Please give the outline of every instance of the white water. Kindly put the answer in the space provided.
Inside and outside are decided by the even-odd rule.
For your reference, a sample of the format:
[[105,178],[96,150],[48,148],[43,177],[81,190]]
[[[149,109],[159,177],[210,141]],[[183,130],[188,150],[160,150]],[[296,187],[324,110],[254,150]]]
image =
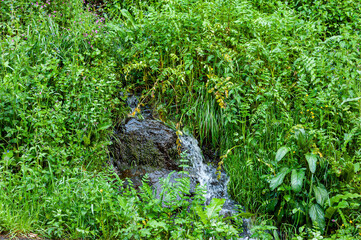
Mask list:
[[205,196],[207,205],[213,198],[227,199],[223,207],[221,214],[231,214],[236,212],[235,201],[231,200],[227,192],[227,183],[229,182],[229,178],[223,171],[221,174],[221,178],[217,180],[216,168],[213,166],[205,163],[203,155],[201,150],[198,145],[198,141],[192,136],[183,135],[179,137],[182,142],[182,146],[188,155],[188,159],[193,166],[193,170],[192,168],[190,173],[195,175],[201,186],[206,186],[207,191]]
[[[209,204],[212,198],[226,199],[220,214],[225,215],[231,215],[237,213],[236,201],[231,200],[227,192],[227,185],[229,181],[229,177],[223,172],[221,174],[221,178],[217,180],[216,168],[213,166],[205,163],[203,155],[201,150],[196,139],[191,136],[183,135],[179,137],[182,142],[182,147],[186,152],[189,160],[193,166],[190,170],[190,174],[195,176],[201,186],[205,186],[207,191],[205,196],[206,200],[206,204]],[[247,236],[251,235],[248,229],[249,219],[243,219],[244,223],[244,229],[243,238],[239,238],[239,240],[245,240],[247,239],[252,240]]]

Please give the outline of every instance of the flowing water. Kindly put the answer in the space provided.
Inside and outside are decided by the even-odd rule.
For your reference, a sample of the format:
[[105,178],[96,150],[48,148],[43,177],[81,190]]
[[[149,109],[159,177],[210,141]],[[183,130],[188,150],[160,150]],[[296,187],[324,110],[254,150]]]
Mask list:
[[[206,188],[205,198],[206,200],[205,204],[209,204],[212,198],[225,199],[225,202],[221,211],[220,214],[227,216],[233,215],[244,210],[238,207],[235,201],[232,200],[228,194],[227,189],[227,185],[229,181],[229,178],[223,170],[218,178],[216,167],[211,164],[206,162],[196,139],[192,136],[186,135],[181,135],[180,139],[182,143],[182,151],[185,151],[187,156],[189,168],[185,170],[189,172],[191,179],[191,189],[195,187],[197,183]],[[167,177],[170,172],[175,169],[157,168],[153,170],[149,167],[143,166],[139,166],[132,169],[123,170],[118,173],[119,175],[126,174],[126,177],[130,177],[133,181],[138,179],[140,184],[140,180],[145,173],[148,173],[150,181],[158,196],[162,187],[159,181],[162,178]],[[127,100],[128,106],[134,110],[138,103],[138,99],[134,96],[130,96]],[[243,238],[239,238],[240,240],[247,239],[250,234],[248,230],[249,220],[244,218],[244,231]],[[154,128],[147,128],[147,122],[136,125],[136,127],[143,126],[143,131],[154,131]],[[149,112],[142,112],[143,118],[146,119],[152,119],[151,111],[145,109]],[[174,183],[176,178],[182,178],[182,174],[175,173],[171,177],[170,181]],[[154,135],[144,135],[151,138]]]
[[[182,142],[183,150],[185,151],[192,166],[189,170],[190,174],[196,177],[201,186],[206,186],[206,204],[209,204],[212,198],[218,198],[226,200],[220,213],[226,216],[234,214],[241,210],[236,207],[236,202],[231,199],[230,198],[227,191],[227,185],[229,181],[229,177],[222,170],[221,174],[221,178],[217,178],[216,168],[210,164],[208,164],[204,161],[204,157],[196,139],[191,136],[183,135],[179,137]],[[244,231],[243,238],[239,238],[240,240],[244,239],[249,239],[250,232],[248,230],[249,220],[244,218]]]
[[206,186],[207,191],[205,196],[206,200],[206,204],[209,204],[212,198],[216,198],[227,199],[223,207],[221,214],[225,215],[229,215],[235,213],[236,209],[235,202],[231,200],[227,192],[227,184],[229,180],[228,176],[222,171],[220,179],[217,179],[216,168],[210,164],[205,163],[203,155],[201,150],[196,139],[191,136],[183,135],[179,137],[181,139],[183,148],[188,156],[189,161],[192,166],[189,170],[192,175],[196,177],[201,186]]

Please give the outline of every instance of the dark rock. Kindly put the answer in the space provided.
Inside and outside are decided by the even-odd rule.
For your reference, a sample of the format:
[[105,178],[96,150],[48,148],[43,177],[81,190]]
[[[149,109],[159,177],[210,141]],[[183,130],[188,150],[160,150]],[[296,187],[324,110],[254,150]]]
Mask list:
[[140,166],[138,165],[163,168],[170,170],[180,170],[178,160],[179,158],[176,145],[177,136],[175,132],[161,122],[156,120],[148,119],[142,121],[134,118],[130,118],[122,125],[115,130],[115,138],[111,150],[113,154],[113,162],[120,172],[125,169],[124,166]]
[[139,102],[138,98],[136,96],[132,95],[128,96],[128,97],[126,101],[127,105],[133,110],[136,108]]

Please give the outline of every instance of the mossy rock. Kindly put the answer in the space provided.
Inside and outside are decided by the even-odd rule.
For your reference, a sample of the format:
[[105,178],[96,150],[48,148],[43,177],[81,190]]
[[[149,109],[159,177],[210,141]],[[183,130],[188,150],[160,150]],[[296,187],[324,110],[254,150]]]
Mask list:
[[141,166],[139,165],[158,167],[173,170],[179,170],[179,158],[176,145],[177,136],[175,131],[166,126],[160,121],[149,119],[141,121],[131,117],[126,123],[115,129],[115,136],[111,150],[113,154],[114,163],[120,168],[126,164],[129,166]]

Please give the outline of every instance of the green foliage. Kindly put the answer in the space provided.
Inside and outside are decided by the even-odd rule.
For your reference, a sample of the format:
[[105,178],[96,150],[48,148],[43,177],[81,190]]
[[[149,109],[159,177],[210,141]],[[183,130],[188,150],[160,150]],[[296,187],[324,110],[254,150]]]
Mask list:
[[[336,191],[332,182],[336,183],[334,175],[330,175],[329,171],[323,156],[315,145],[309,133],[304,129],[297,127],[292,131],[294,135],[289,137],[289,144],[295,150],[289,161],[285,161],[278,168],[282,167],[278,172],[276,176],[269,177],[270,187],[271,191],[276,191],[278,198],[272,202],[272,207],[265,206],[267,211],[274,212],[276,218],[280,221],[286,218],[292,220],[294,225],[301,225],[308,222],[308,217],[317,228],[322,232],[335,222],[330,220],[338,213],[345,225],[347,221],[342,211],[345,208],[348,213],[359,208],[359,204],[354,205],[353,199],[357,199],[359,195],[355,193],[351,193],[353,189],[341,190],[347,194],[342,194],[329,198],[329,191]],[[277,153],[283,152],[285,148],[283,145]],[[292,168],[292,173],[288,181],[288,174]],[[275,165],[279,163],[276,158]],[[300,150],[300,155],[295,152]],[[330,219],[327,223],[325,218]],[[301,160],[297,159],[301,156]]]
[[[72,22],[65,22],[60,12],[67,12],[55,3],[47,4],[47,9],[37,15],[33,14],[35,19],[24,19],[25,23],[13,33],[2,32],[1,47],[0,79],[2,87],[0,93],[0,134],[0,148],[12,150],[15,156],[14,169],[17,162],[26,161],[41,168],[53,167],[56,175],[61,174],[61,168],[77,165],[88,165],[92,160],[96,159],[92,166],[100,165],[106,158],[107,147],[109,143],[107,137],[112,121],[112,114],[116,113],[116,107],[119,103],[118,99],[114,97],[119,84],[116,80],[114,63],[104,47],[112,40],[109,36],[99,29],[104,28],[104,24],[93,24],[93,21],[101,21],[95,16],[86,12],[81,16],[76,7],[82,6],[76,1],[71,1],[64,5],[73,7],[71,13],[75,15]],[[6,8],[10,3],[17,12],[23,11],[23,6],[30,11],[38,11],[40,7],[31,2],[11,2],[2,3],[1,8]],[[92,37],[87,40],[83,39],[86,34]],[[14,26],[15,22],[9,21],[9,27]],[[48,16],[50,11],[55,15]],[[82,17],[81,23],[76,22]],[[69,29],[62,28],[63,24]]]
[[252,227],[251,230],[253,232],[252,237],[256,238],[257,239],[262,239],[269,240],[278,239],[275,237],[278,237],[277,230],[276,232],[277,228],[275,226],[267,224],[265,220],[258,225]]
[[[175,208],[162,209],[147,185],[143,185],[140,198],[149,199],[146,206],[137,200],[133,189],[119,196],[107,175],[88,174],[88,170],[101,169],[106,160],[112,124],[125,114],[118,91],[142,93],[144,100],[157,107],[160,119],[178,121],[198,137],[201,143],[213,146],[223,155],[219,166],[223,166],[230,176],[229,193],[250,211],[270,214],[277,226],[296,237],[318,239],[333,232],[339,238],[357,238],[360,207],[361,116],[360,51],[360,1],[320,0],[281,1],[211,0],[195,1],[191,0],[105,1],[103,6],[96,0],[91,7],[75,0],[66,2],[24,1],[3,0],[0,6],[0,148],[4,153],[1,166],[1,183],[7,189],[18,189],[17,194],[27,196],[26,210],[22,209],[9,198],[0,203],[0,227],[4,230],[27,232],[40,226],[48,236],[120,236],[125,233],[134,238],[147,238],[151,231],[161,238],[170,237],[223,235],[228,227],[219,219],[207,214],[210,209],[201,207],[194,208],[192,214],[198,216],[197,224],[172,236],[166,215],[177,216],[176,226],[183,226],[181,221],[191,221],[186,211],[181,211],[184,216],[177,215]],[[105,195],[105,189],[109,192],[105,209],[118,213],[109,200],[116,199],[124,212],[137,211],[135,203],[144,207],[144,212],[134,219],[123,213],[122,218],[104,212],[101,208],[88,210],[76,220],[68,217],[88,203],[101,204],[100,195]],[[163,193],[162,204],[174,201],[175,207],[184,209],[187,203],[175,202],[176,194],[169,189],[172,194]],[[82,188],[88,195],[71,207],[62,204],[82,194],[76,190]],[[86,187],[94,177],[102,187],[103,193]],[[113,231],[110,221],[119,222],[121,230],[128,223],[141,223],[131,225],[122,232]],[[275,230],[271,227],[261,227],[254,231],[261,236],[270,237],[263,230]],[[49,205],[35,204],[41,195],[48,196]],[[43,206],[48,206],[53,221],[45,220]],[[214,233],[213,224],[220,224],[222,230]],[[57,210],[52,204],[61,204]],[[221,202],[213,202],[215,208]],[[32,215],[24,214],[31,209]]]
[[292,171],[291,180],[291,184],[292,190],[294,190],[296,192],[300,192],[302,190],[303,182],[303,181],[305,177],[305,170],[303,169],[293,169]]
[[270,186],[271,190],[275,190],[277,187],[283,183],[285,176],[291,171],[287,168],[282,168],[278,174],[273,178],[270,181]]
[[354,28],[358,28],[357,27],[360,20],[361,9],[361,5],[358,1],[344,0],[320,0],[316,1],[304,0],[299,1],[291,0],[289,2],[289,6],[299,12],[302,17],[309,20],[318,21],[324,28],[328,35],[335,35],[340,33],[339,28],[345,27],[359,31]]
[[[5,189],[0,197],[0,226],[3,231],[21,231],[22,233],[35,232],[50,238],[62,238],[66,237],[71,239],[88,238],[97,239],[101,238],[112,239],[137,239],[141,238],[154,239],[178,239],[183,238],[203,239],[212,236],[231,238],[237,236],[238,232],[229,221],[224,220],[219,214],[224,202],[220,199],[214,199],[210,205],[205,207],[204,214],[202,208],[205,200],[203,196],[204,190],[198,187],[194,197],[190,197],[190,183],[189,178],[180,179],[175,183],[169,183],[170,176],[163,180],[161,198],[157,198],[155,192],[145,179],[138,193],[132,186],[131,182],[126,187],[116,174],[109,171],[102,173],[94,173],[75,168],[71,171],[66,172],[66,177],[56,177],[44,171],[40,172],[29,168],[23,163],[21,167],[23,173],[27,175],[21,179],[12,179],[11,183],[2,178],[0,188]],[[6,178],[12,176],[7,170],[1,169]],[[6,157],[0,163],[3,166]]]
[[275,160],[278,162],[282,160],[282,159],[290,150],[290,148],[285,146],[284,146],[280,148],[279,148],[276,154]]
[[277,10],[281,6],[285,5],[293,10],[303,19],[309,21],[313,21],[317,23],[319,28],[323,30],[326,36],[331,36],[340,34],[342,28],[348,28],[354,31],[359,31],[358,26],[361,14],[361,5],[359,1],[345,0],[298,0],[276,1],[271,1],[257,0],[252,2],[253,5],[263,12],[270,13]]

